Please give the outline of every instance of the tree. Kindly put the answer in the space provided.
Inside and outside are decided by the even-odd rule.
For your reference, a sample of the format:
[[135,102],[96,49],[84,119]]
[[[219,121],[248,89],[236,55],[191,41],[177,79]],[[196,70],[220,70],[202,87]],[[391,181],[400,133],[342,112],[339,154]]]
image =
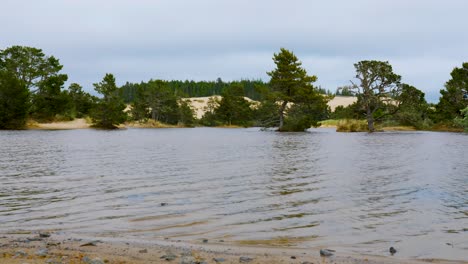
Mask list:
[[41,49],[23,46],[13,46],[0,51],[0,69],[3,69],[15,75],[15,77],[23,82],[26,87],[34,92],[38,89],[42,83],[52,76],[63,75],[59,73],[63,67],[59,62],[59,60],[52,56],[46,56]]
[[[272,92],[270,96],[275,102],[279,103],[279,131],[285,131],[285,117],[287,113],[287,108],[289,103],[302,104],[301,106],[295,106],[296,109],[304,109],[304,107],[311,109],[310,104],[319,102],[319,105],[323,106],[324,101],[326,106],[326,97],[319,95],[311,84],[317,80],[317,76],[309,76],[304,68],[301,67],[302,63],[298,59],[291,51],[282,48],[278,54],[275,53],[273,57],[276,67],[273,71],[266,73],[271,77],[270,81],[270,85]],[[300,118],[301,126],[288,126],[288,130],[300,131],[310,127],[313,123],[311,118]],[[295,121],[299,120],[297,115],[290,119],[291,121]],[[301,112],[308,115],[311,114],[300,111],[295,113]]]
[[455,119],[455,123],[460,126],[464,128],[464,131],[468,133],[468,107],[467,107],[463,109],[462,108],[461,112],[464,117],[465,118],[456,117]]
[[231,125],[247,126],[251,123],[252,119],[252,113],[251,104],[244,97],[244,89],[242,85],[238,84],[233,84],[222,93],[222,98],[217,108],[214,110],[215,114],[215,119],[224,124]]
[[468,106],[468,100],[463,97],[468,94],[468,62],[463,63],[461,68],[454,68],[451,73],[451,79],[445,83],[445,89],[440,90],[441,95],[439,102],[436,107],[437,112],[439,115],[439,121],[446,120],[452,120],[457,117],[462,117],[461,110]]
[[19,129],[23,128],[26,122],[30,104],[29,103],[29,91],[23,82],[15,77],[15,75],[10,73],[5,70],[0,70],[0,129]]
[[428,117],[429,106],[425,99],[425,95],[423,92],[412,86],[407,84],[401,84],[401,93],[396,99],[399,103],[399,107],[398,111],[395,115],[400,124],[405,125],[413,126],[419,129],[427,128],[427,127],[431,122]]
[[123,101],[120,96],[116,85],[114,76],[111,74],[106,74],[102,81],[98,83],[93,84],[97,92],[103,96],[103,97],[99,99],[95,107],[92,112],[91,116],[95,127],[108,129],[112,129],[117,128],[117,126],[125,121],[127,116],[124,110],[126,107]]
[[385,116],[394,114],[396,112],[398,101],[394,100],[401,93],[401,86],[400,84],[401,76],[394,73],[392,67],[388,62],[376,61],[361,61],[353,65],[355,66],[356,72],[356,78],[360,81],[359,85],[353,84],[353,92],[357,95],[362,107],[365,109],[369,132],[375,132],[374,121],[379,119]]
[[179,124],[189,127],[193,127],[195,123],[194,112],[193,108],[191,107],[190,100],[185,100],[179,99],[179,121],[178,119]]
[[67,119],[68,120],[73,119],[72,112],[73,108],[71,99],[67,91],[62,91],[63,86],[68,77],[65,75],[55,75],[49,77],[40,83],[37,92],[32,95],[32,106],[31,113],[34,118],[43,121],[52,121],[58,117]]
[[73,108],[74,113],[77,118],[80,118],[89,115],[92,109],[97,98],[96,98],[88,93],[83,91],[82,86],[76,83],[71,83],[68,89],[68,93],[72,102]]

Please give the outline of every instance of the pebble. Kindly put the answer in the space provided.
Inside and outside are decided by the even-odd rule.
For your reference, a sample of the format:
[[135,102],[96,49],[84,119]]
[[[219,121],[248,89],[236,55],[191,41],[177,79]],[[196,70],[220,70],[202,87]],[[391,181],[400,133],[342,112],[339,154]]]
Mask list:
[[292,259],[296,259],[296,257],[294,256],[289,257]]
[[86,264],[104,264],[104,262],[100,259],[99,258],[91,259],[87,256],[85,256],[82,258],[82,262]]
[[44,249],[44,248],[42,249],[38,249],[35,254],[40,257],[44,257],[47,256],[48,253],[48,249]]
[[203,239],[202,242],[204,243],[208,243],[208,239]]
[[300,263],[302,264],[315,264],[313,262],[305,261],[305,262]]
[[239,262],[242,263],[247,263],[253,261],[253,258],[249,257],[242,256],[239,258]]
[[26,257],[28,254],[26,252],[19,250],[20,251],[16,251],[15,254],[16,257]]
[[148,253],[148,250],[146,249],[142,249],[144,250],[139,250],[139,253]]
[[51,234],[46,232],[40,232],[39,235],[40,238],[47,238],[51,236]]
[[179,264],[196,264],[197,262],[194,257],[190,256],[183,256],[180,261]]
[[89,246],[97,246],[97,243],[101,243],[103,242],[99,240],[96,240],[92,241],[85,243],[81,245],[80,246],[80,247]]
[[334,250],[326,249],[321,249],[320,251],[320,255],[324,257],[329,257],[333,255]]
[[165,260],[167,261],[171,261],[177,258],[178,257],[174,254],[170,252],[167,252],[166,254],[160,257],[160,258]]
[[392,254],[390,255],[394,255],[397,251],[394,247],[390,247],[389,252]]
[[223,258],[213,258],[213,262],[214,261],[217,263],[225,262],[226,260]]

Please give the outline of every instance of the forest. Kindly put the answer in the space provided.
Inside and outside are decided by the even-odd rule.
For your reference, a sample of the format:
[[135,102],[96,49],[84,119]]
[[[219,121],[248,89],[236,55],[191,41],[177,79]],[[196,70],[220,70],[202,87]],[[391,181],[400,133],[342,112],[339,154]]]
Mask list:
[[[268,82],[257,80],[224,81],[220,78],[213,81],[167,80],[153,79],[139,83],[127,82],[119,88],[116,83],[116,77],[109,73],[93,85],[98,96],[94,96],[84,90],[80,84],[72,83],[66,88],[68,75],[62,72],[63,65],[54,56],[44,54],[41,49],[23,46],[12,46],[0,51],[0,129],[26,129],[29,121],[42,122],[68,121],[77,118],[88,118],[95,128],[113,129],[126,122],[156,122],[184,127],[205,126],[227,126],[275,128],[279,131],[301,131],[327,123],[336,123],[338,131],[362,131],[375,132],[386,126],[403,126],[421,130],[454,131],[468,131],[468,61],[453,68],[447,81],[440,91],[439,103],[434,104],[428,103],[423,92],[410,84],[401,82],[401,76],[394,72],[389,62],[371,60],[361,61],[354,64],[356,72],[348,86],[337,87],[334,92],[314,85],[318,76],[308,74],[293,52],[283,48],[272,56],[276,67],[267,73],[270,78]],[[220,99],[211,98],[201,119],[197,119],[192,106],[187,98],[212,96],[221,95]],[[356,102],[348,106],[338,106],[333,112],[326,103],[335,96],[356,96]]]

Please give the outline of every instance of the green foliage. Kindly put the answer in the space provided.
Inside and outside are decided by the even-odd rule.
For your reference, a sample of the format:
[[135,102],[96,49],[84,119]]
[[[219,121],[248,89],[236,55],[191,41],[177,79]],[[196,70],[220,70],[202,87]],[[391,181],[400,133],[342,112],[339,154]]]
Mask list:
[[72,102],[70,97],[67,91],[62,91],[63,85],[67,79],[67,75],[60,75],[50,76],[45,80],[40,83],[39,88],[35,94],[33,94],[32,99],[33,106],[31,112],[32,117],[38,120],[43,121],[54,121],[56,116],[66,116],[68,120],[73,120],[72,111]]
[[96,100],[97,102],[97,98],[87,93],[82,90],[82,86],[76,83],[71,83],[68,89],[68,94],[69,94],[72,105],[72,110],[74,113],[75,117],[80,118],[90,115],[92,109],[94,106]]
[[29,92],[25,84],[13,74],[5,70],[1,69],[0,72],[0,129],[19,129],[24,128],[26,121],[29,108]]
[[437,121],[443,121],[452,120],[457,117],[462,117],[461,110],[468,106],[468,100],[464,98],[464,95],[468,94],[468,62],[463,63],[461,68],[454,68],[451,73],[451,78],[445,85],[445,89],[440,90],[441,95],[440,100],[436,107],[437,114],[436,117]]
[[397,110],[394,99],[398,97],[401,92],[401,86],[400,84],[401,76],[394,73],[392,67],[388,62],[376,61],[361,61],[355,64],[354,64],[356,71],[356,78],[360,81],[359,85],[354,85],[352,89],[358,96],[358,104],[362,106],[365,111],[368,124],[368,128],[370,132],[375,132],[374,121],[385,116],[394,114]]
[[350,85],[346,85],[344,86],[338,87],[336,90],[335,95],[340,96],[354,96],[353,88],[354,87]]
[[93,121],[93,125],[98,128],[111,129],[117,128],[117,124],[118,125],[126,121],[127,116],[124,110],[126,107],[122,100],[116,85],[114,76],[111,74],[106,74],[102,81],[94,84],[96,91],[103,96],[103,97],[98,100],[97,103],[91,113],[91,117]]
[[221,101],[216,109],[215,107],[213,118],[217,121],[214,123],[218,123],[224,125],[248,126],[252,124],[253,111],[251,108],[251,104],[244,97],[244,90],[241,85],[237,84],[238,85],[233,85],[223,92]]
[[399,101],[399,111],[395,114],[395,118],[399,123],[401,125],[408,126],[412,126],[418,129],[428,129],[432,126],[432,122],[429,118],[429,106],[425,99],[425,94],[421,91],[414,87],[407,84],[402,84],[401,90],[401,94],[395,99]]
[[[261,96],[258,90],[261,89],[268,89],[268,84],[260,80],[245,80],[226,82],[219,78],[215,81],[181,81],[177,80],[165,81],[166,84],[172,92],[179,95],[189,97],[204,97],[216,95],[220,95],[231,86],[239,85],[242,86],[245,92],[245,96],[255,100],[259,100]],[[121,87],[123,99],[128,103],[134,102],[138,95],[137,88],[146,83],[136,84],[127,82],[126,84]]]
[[357,102],[345,107],[343,106],[337,106],[334,111],[330,114],[330,118],[333,119],[359,119],[363,117],[364,115],[360,106]]
[[468,133],[468,107],[467,107],[463,109],[462,108],[461,112],[464,117],[463,118],[459,117],[456,117],[454,121],[456,122],[454,123],[462,127],[463,127],[464,131]]
[[[293,53],[283,48],[282,47],[278,54],[275,53],[273,57],[276,67],[273,71],[267,73],[271,78],[270,82],[271,92],[267,97],[274,102],[279,104],[279,126],[278,131],[303,131],[308,128],[326,115],[328,108],[326,104],[327,98],[321,95],[311,84],[316,81],[317,77],[308,75],[305,69],[301,67],[302,63],[298,59]],[[293,103],[293,106],[288,111],[288,103]]]
[[195,126],[195,122],[194,111],[191,106],[189,100],[185,100],[179,99],[179,115],[178,119],[179,124],[189,127]]
[[144,120],[149,118],[167,124],[183,124],[187,126],[194,126],[194,111],[186,101],[181,100],[181,96],[172,90],[166,81],[158,80],[151,80],[148,82],[135,85],[135,97],[132,106],[131,114],[133,120]]
[[0,51],[0,69],[3,69],[15,75],[17,79],[21,80],[28,89],[31,89],[35,92],[40,86],[44,87],[43,82],[46,82],[49,77],[60,75],[59,73],[63,67],[59,62],[59,60],[52,56],[45,56],[41,49],[31,47],[19,46],[13,46]]

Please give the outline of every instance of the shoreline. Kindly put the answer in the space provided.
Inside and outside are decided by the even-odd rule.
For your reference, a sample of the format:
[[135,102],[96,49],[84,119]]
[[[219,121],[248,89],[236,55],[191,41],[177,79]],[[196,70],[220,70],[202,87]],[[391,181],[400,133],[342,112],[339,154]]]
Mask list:
[[150,244],[137,241],[127,242],[109,239],[97,240],[65,236],[46,233],[6,235],[0,234],[0,263],[10,264],[61,263],[133,263],[137,264],[148,263],[179,263],[183,264],[236,263],[265,264],[287,263],[296,264],[326,263],[347,264],[378,264],[383,263],[394,264],[399,263],[408,264],[437,263],[441,264],[468,263],[468,261],[433,259],[414,259],[398,258],[398,255],[392,256],[356,255],[338,251],[331,257],[322,257],[319,252],[320,248],[311,248],[307,249],[274,247],[240,246],[227,243],[220,241],[197,244],[190,244],[185,242],[169,241],[156,241]]

